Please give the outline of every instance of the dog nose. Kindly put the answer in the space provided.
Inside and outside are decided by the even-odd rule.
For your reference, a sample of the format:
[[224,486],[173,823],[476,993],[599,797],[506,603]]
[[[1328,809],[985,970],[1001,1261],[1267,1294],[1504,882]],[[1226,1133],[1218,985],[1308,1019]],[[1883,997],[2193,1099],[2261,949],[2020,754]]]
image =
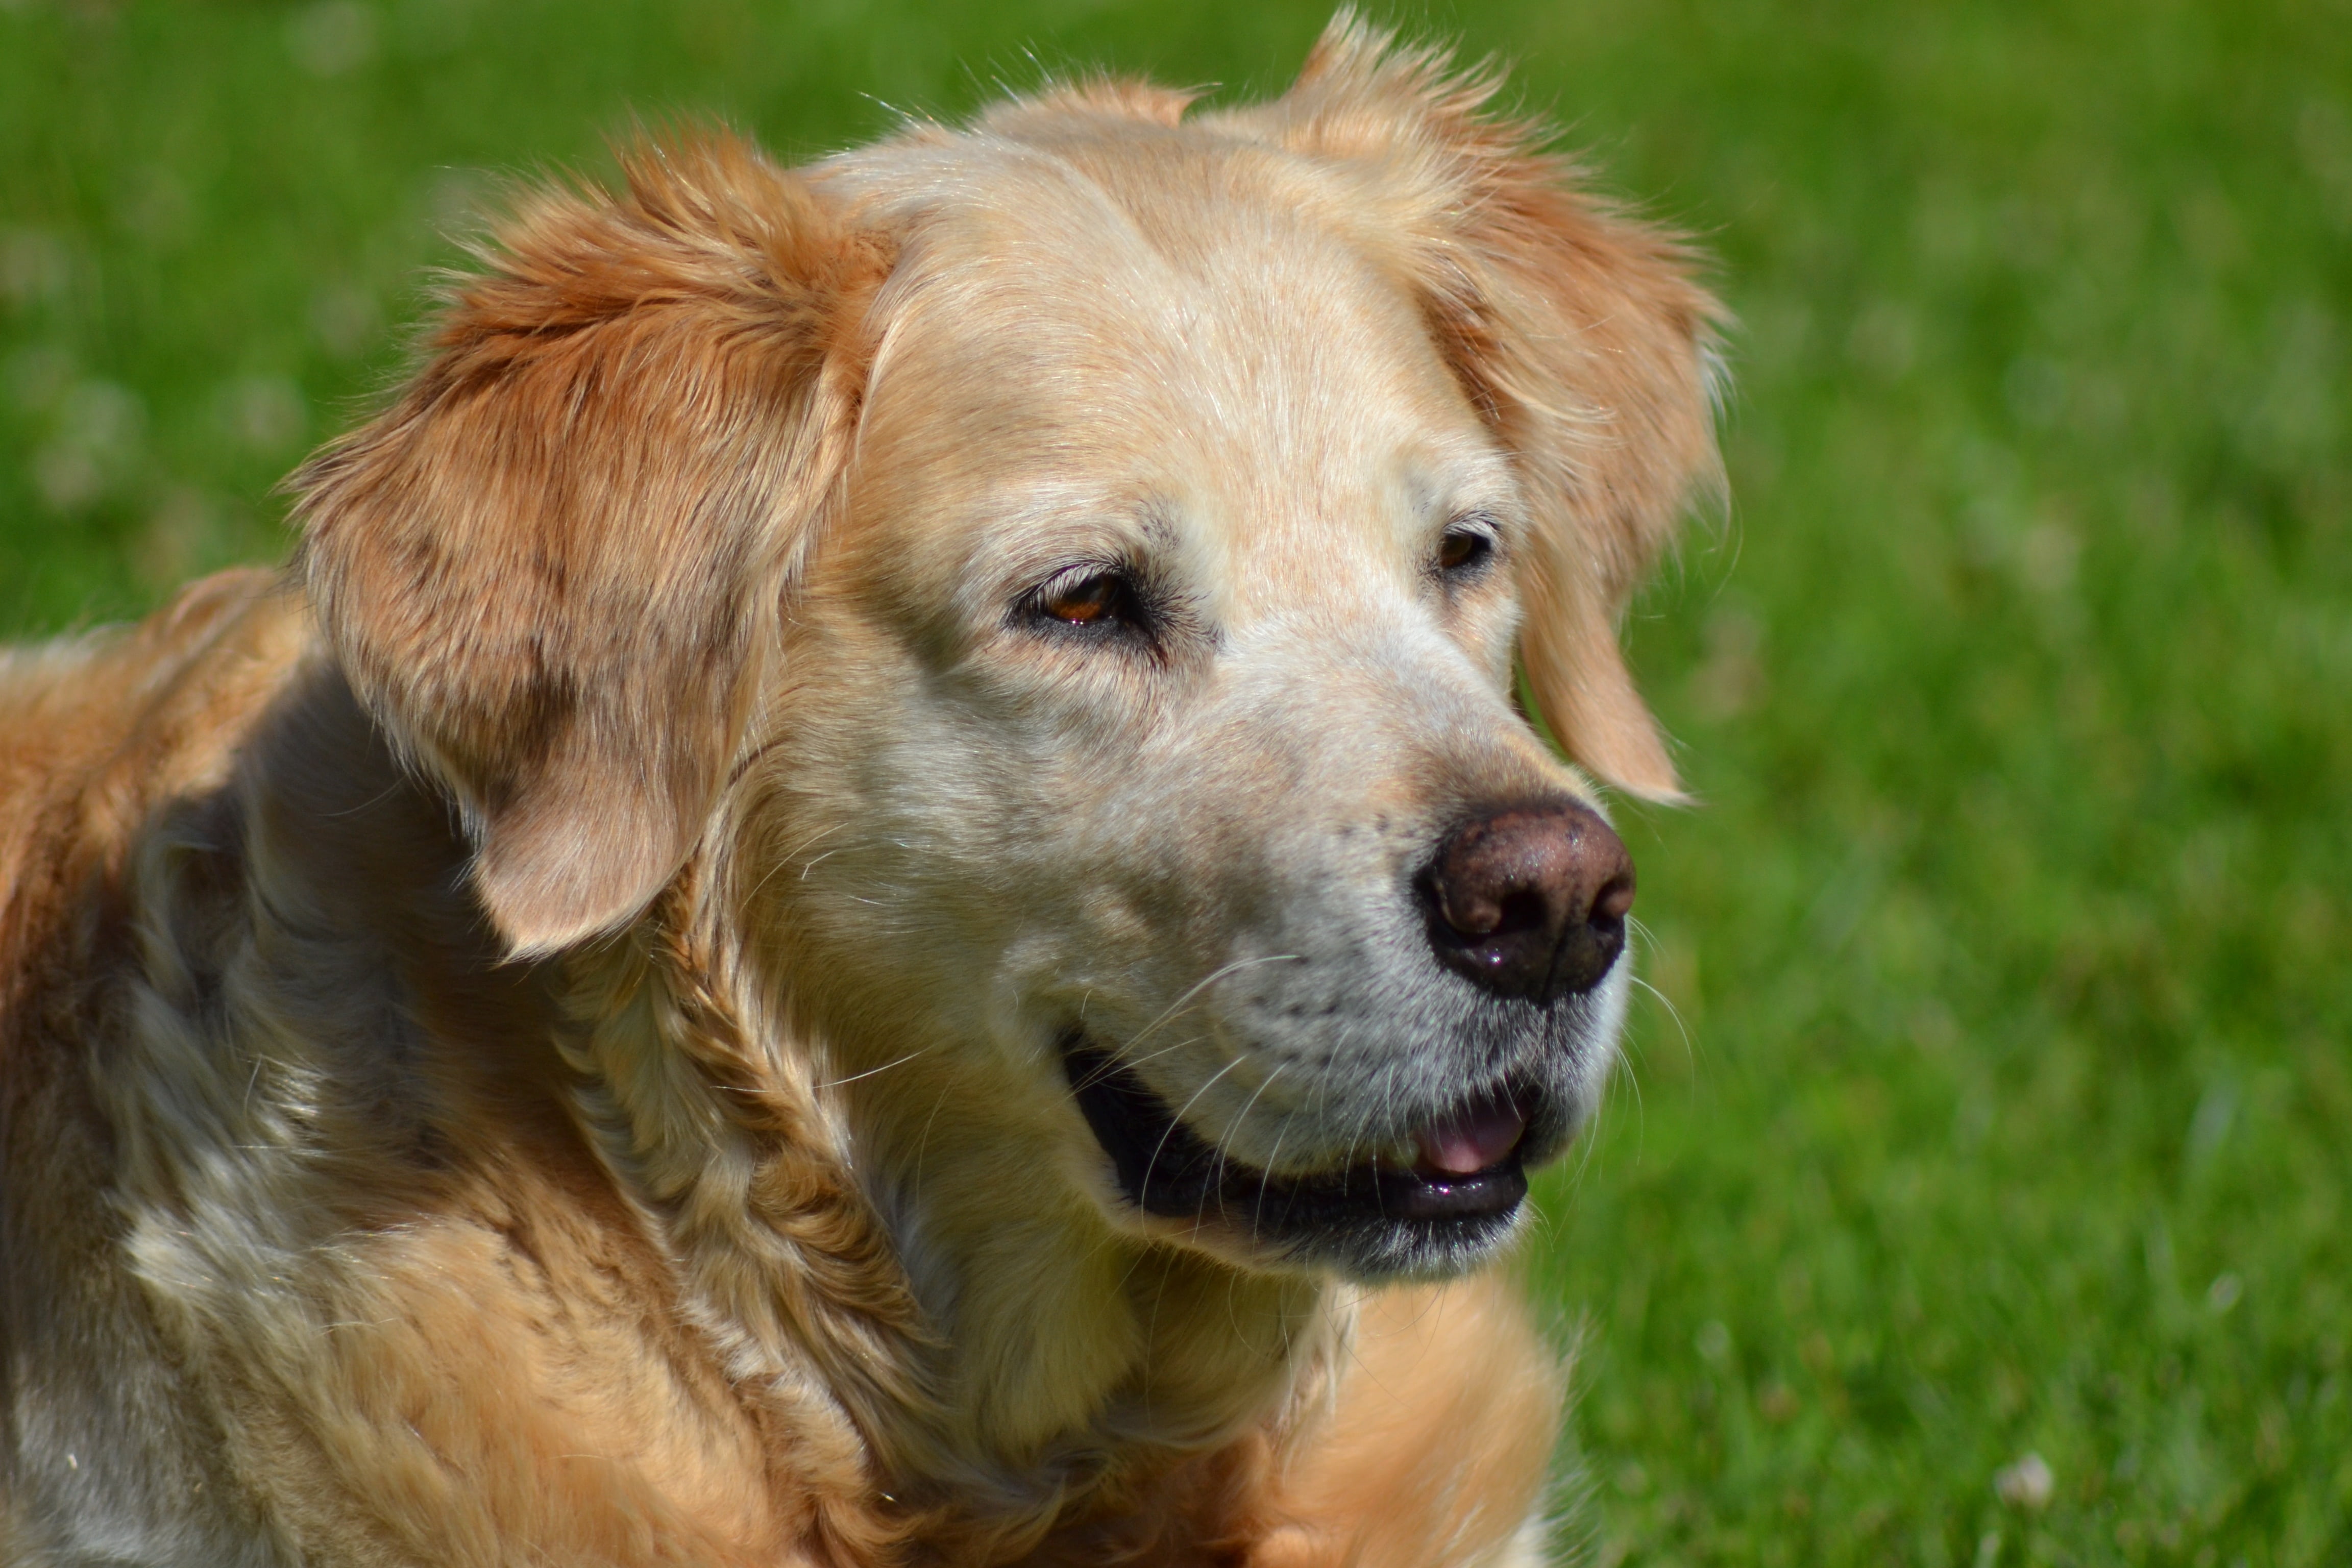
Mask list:
[[1458,827],[1445,839],[1418,881],[1430,909],[1431,942],[1440,961],[1493,994],[1548,1003],[1591,989],[1612,967],[1623,947],[1625,920],[1636,891],[1633,866],[1622,841],[1594,810],[1578,802],[1563,802],[1497,810]]

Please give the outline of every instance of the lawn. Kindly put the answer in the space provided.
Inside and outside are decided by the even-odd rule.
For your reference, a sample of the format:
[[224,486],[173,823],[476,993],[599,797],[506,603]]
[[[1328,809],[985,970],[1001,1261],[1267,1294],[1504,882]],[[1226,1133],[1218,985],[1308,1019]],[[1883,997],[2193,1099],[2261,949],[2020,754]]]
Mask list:
[[[1600,1563],[2352,1563],[2352,7],[2340,1],[2018,0],[1965,5],[1500,0],[1423,21],[1520,60],[1517,92],[1559,118],[1615,184],[1705,237],[1737,313],[1729,515],[1701,526],[1631,628],[1638,661],[1703,805],[1623,814],[1642,868],[1648,1004],[1607,1115],[1570,1168],[1548,1181],[1531,1274],[1581,1354],[1574,1430],[1578,1550]],[[604,164],[604,138],[635,112],[724,114],[794,156],[873,134],[906,108],[952,114],[1047,66],[1097,61],[1238,91],[1279,84],[1322,20],[1289,0],[1145,6],[1057,0],[928,8],[886,0],[771,5],[464,0],[190,5],[0,0],[0,633],[24,636],[140,612],[184,574],[284,551],[275,479],[386,384],[450,227],[509,173]]]

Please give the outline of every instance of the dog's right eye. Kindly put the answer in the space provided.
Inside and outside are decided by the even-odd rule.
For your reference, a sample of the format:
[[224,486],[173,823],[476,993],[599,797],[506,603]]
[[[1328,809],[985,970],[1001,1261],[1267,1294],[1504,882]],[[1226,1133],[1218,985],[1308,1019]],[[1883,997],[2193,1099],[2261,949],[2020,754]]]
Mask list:
[[1033,619],[1084,631],[1108,631],[1116,628],[1140,628],[1143,620],[1138,593],[1128,573],[1113,568],[1090,566],[1072,568],[1046,582],[1031,595],[1028,607]]
[[1093,625],[1116,616],[1123,584],[1115,574],[1098,573],[1073,581],[1061,581],[1048,585],[1041,597],[1040,609],[1055,619],[1075,626]]

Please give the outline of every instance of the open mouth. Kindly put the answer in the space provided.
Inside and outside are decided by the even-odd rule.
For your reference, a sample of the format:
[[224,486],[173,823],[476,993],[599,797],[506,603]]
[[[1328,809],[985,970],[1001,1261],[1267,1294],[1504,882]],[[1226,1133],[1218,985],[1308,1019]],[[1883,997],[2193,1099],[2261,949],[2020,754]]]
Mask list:
[[1469,1100],[1416,1131],[1412,1161],[1379,1159],[1326,1172],[1282,1174],[1235,1162],[1188,1128],[1132,1069],[1082,1036],[1064,1042],[1063,1057],[1074,1096],[1097,1142],[1112,1160],[1123,1194],[1137,1207],[1157,1216],[1235,1225],[1252,1239],[1295,1255],[1316,1256],[1370,1273],[1442,1267],[1483,1249],[1505,1237],[1528,1190],[1522,1152],[1538,1110],[1532,1090],[1501,1092]]

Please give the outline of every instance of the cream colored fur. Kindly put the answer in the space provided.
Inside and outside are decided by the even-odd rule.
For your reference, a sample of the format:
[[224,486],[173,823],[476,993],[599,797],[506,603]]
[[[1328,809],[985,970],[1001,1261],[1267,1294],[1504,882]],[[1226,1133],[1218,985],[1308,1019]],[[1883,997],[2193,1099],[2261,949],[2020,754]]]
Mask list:
[[[1677,784],[1615,645],[1614,618],[1711,464],[1708,301],[1675,244],[1610,209],[1484,104],[1492,88],[1341,18],[1284,98],[1213,112],[1136,82],[1062,88],[791,172],[724,136],[634,153],[625,193],[530,196],[452,297],[402,398],[296,477],[306,543],[294,573],[215,577],[146,623],[0,663],[0,1563],[289,1564],[1133,1563],[1518,1567],[1538,1561],[1561,1373],[1498,1278],[1350,1284],[1217,1223],[1152,1217],[1123,1200],[1062,1075],[1072,1033],[1112,1042],[1188,1123],[1268,1177],[1392,1155],[1398,1107],[1443,1091],[1472,1004],[1428,974],[1400,877],[1464,801],[1592,794],[1515,710],[1515,669],[1589,773],[1658,798]],[[1622,969],[1541,1023],[1577,1107],[1598,1095],[1623,1004]],[[1150,636],[1059,630],[1035,605],[1071,574],[1117,569],[1154,596]],[[1449,528],[1490,540],[1495,569],[1454,580],[1429,564]]]

